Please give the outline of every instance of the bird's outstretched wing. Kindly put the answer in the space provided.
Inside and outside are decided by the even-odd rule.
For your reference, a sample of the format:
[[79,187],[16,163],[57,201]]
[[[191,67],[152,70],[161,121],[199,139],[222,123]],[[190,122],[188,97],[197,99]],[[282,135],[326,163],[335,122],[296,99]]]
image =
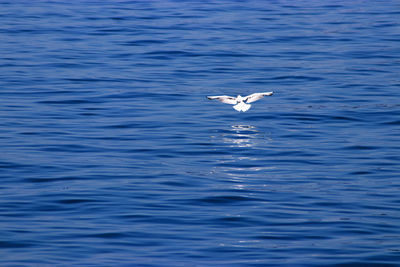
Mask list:
[[262,93],[254,93],[250,95],[249,95],[244,98],[246,103],[251,103],[256,101],[264,97],[265,96],[269,96],[273,94],[273,92],[264,92]]
[[222,96],[208,96],[206,97],[210,100],[215,100],[215,99],[227,104],[237,104],[236,98],[234,97],[232,97],[224,95]]

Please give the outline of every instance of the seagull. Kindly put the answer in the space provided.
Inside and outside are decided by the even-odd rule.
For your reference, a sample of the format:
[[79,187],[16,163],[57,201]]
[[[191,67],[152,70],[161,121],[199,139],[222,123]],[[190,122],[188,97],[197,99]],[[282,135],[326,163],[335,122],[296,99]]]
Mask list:
[[255,102],[256,101],[264,97],[265,96],[269,96],[273,94],[273,92],[264,92],[262,93],[254,93],[245,97],[238,95],[236,98],[234,97],[224,95],[220,96],[208,96],[206,97],[210,100],[215,100],[215,99],[227,104],[232,104],[234,109],[240,112],[240,111],[245,112],[250,109],[251,105],[249,103]]

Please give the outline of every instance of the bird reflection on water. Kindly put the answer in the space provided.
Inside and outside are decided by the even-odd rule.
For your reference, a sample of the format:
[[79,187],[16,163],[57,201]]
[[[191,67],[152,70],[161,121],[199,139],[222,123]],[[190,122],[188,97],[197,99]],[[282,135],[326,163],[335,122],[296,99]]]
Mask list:
[[[266,162],[264,156],[260,158],[260,155],[253,149],[263,149],[267,145],[270,139],[263,131],[254,126],[248,125],[232,125],[229,129],[217,131],[221,134],[218,136],[212,136],[223,144],[236,149],[232,149],[230,155],[224,155],[218,160],[213,172],[227,178],[233,184],[231,188],[236,189],[252,188],[251,183],[252,179],[257,179],[259,182],[260,172],[266,172],[266,174],[275,168],[275,167]],[[260,189],[260,184],[257,185],[258,189]]]
[[233,125],[226,135],[223,135],[223,142],[226,143],[230,144],[230,146],[239,147],[251,147],[256,146],[257,142],[259,142],[261,133],[255,126],[245,125]]
[[[264,147],[270,140],[263,131],[254,126],[250,125],[232,125],[227,129],[217,131],[218,135],[214,135],[213,138],[215,138],[221,145],[228,146],[234,148],[243,148],[239,150],[232,150],[232,153],[230,153],[228,158],[224,158],[222,161],[226,163],[234,161],[257,161],[257,157],[251,150]],[[242,164],[238,164],[237,168],[241,168],[238,166],[243,166]],[[232,167],[233,167],[237,164],[233,164]]]

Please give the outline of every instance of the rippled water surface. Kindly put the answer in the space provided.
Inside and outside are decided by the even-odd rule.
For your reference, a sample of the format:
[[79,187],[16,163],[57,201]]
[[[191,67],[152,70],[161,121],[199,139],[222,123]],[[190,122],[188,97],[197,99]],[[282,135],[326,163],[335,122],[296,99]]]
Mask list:
[[[0,1],[0,226],[1,266],[75,265],[80,266],[234,266],[376,264],[394,266],[400,262],[400,3],[395,1],[171,1]],[[206,95],[245,95],[260,91],[275,91],[274,95],[257,101],[247,113],[238,113],[229,105],[205,99]]]

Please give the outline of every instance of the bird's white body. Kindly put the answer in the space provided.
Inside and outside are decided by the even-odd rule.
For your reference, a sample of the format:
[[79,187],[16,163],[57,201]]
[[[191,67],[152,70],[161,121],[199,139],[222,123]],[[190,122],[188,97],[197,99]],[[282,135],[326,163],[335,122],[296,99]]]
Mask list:
[[243,101],[246,99],[242,98],[239,94],[236,99],[236,101],[239,103],[237,104],[232,107],[236,110],[240,112],[240,111],[245,112],[249,109],[250,109],[251,105],[249,104],[247,104]]
[[234,106],[233,107],[235,110],[245,112],[250,109],[251,105],[248,103],[254,102],[264,97],[264,96],[268,96],[273,94],[273,92],[265,92],[263,93],[256,93],[243,97],[239,95],[235,98],[236,97],[224,96],[226,95],[220,96],[207,96],[208,99],[212,100],[216,99],[224,103],[229,104],[233,104]]

